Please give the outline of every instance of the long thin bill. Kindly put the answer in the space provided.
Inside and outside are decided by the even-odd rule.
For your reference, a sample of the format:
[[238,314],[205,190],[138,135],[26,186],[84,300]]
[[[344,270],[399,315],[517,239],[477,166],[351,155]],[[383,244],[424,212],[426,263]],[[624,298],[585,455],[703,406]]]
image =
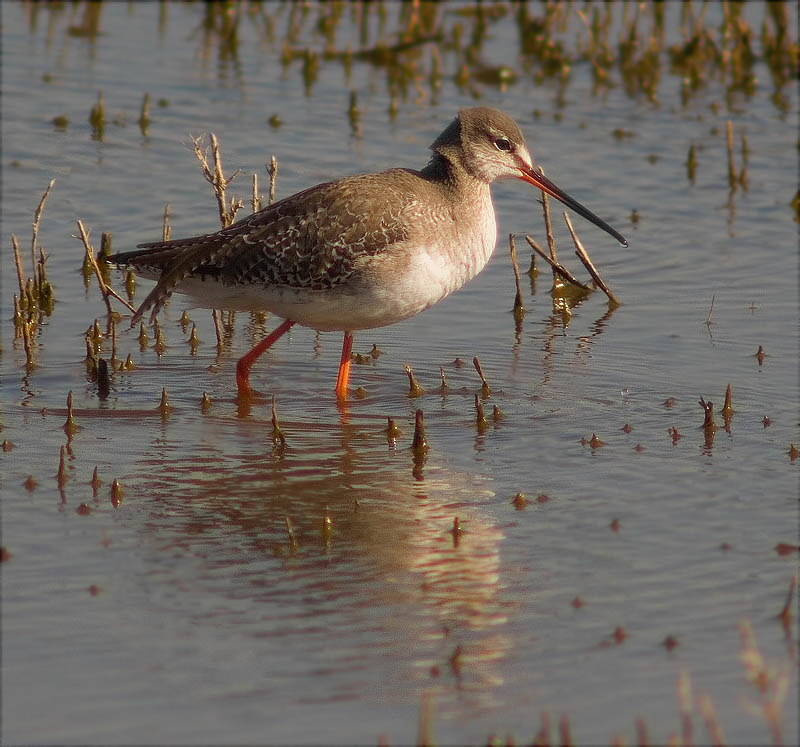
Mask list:
[[621,245],[628,247],[628,242],[624,237],[604,221],[567,194],[537,170],[524,170],[520,169],[521,179],[540,189],[561,202],[578,214],[602,229],[618,240]]

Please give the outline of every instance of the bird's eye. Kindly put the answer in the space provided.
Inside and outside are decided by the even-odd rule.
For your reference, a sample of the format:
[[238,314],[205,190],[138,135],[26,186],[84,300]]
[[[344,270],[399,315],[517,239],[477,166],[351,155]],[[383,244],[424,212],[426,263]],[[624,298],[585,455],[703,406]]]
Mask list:
[[510,140],[504,137],[499,137],[494,140],[494,144],[497,149],[504,152],[511,152],[513,148]]

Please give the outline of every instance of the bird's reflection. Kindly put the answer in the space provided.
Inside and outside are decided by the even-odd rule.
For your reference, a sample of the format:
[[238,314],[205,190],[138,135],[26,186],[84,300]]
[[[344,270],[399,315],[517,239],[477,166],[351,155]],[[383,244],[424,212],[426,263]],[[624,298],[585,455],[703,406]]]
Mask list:
[[[319,642],[304,639],[302,620],[326,613],[332,597],[337,607],[326,646],[342,640],[341,667],[353,666],[354,640],[367,647],[374,667],[390,673],[387,687],[401,697],[410,682],[429,682],[461,699],[469,697],[486,704],[492,700],[492,688],[502,681],[502,663],[511,646],[503,630],[508,611],[500,549],[504,534],[481,506],[493,493],[480,476],[448,472],[433,449],[421,458],[410,449],[411,422],[402,425],[405,438],[392,449],[387,448],[385,420],[347,411],[323,425],[293,422],[281,409],[281,427],[287,442],[278,455],[272,447],[267,417],[258,413],[243,420],[221,416],[206,416],[200,444],[175,446],[160,441],[139,465],[135,501],[146,517],[140,529],[152,540],[147,566],[161,584],[173,585],[184,595],[205,599],[198,609],[214,607],[219,615],[245,597],[252,601],[252,614],[233,618],[246,630],[255,620],[266,621],[260,637],[276,636],[300,651]],[[201,561],[190,576],[170,572],[175,554]],[[216,624],[198,612],[196,623]],[[176,599],[176,612],[193,603]],[[288,605],[295,611],[290,616],[278,611]],[[456,537],[452,531],[455,518],[460,526]],[[141,512],[129,519],[140,522]]]

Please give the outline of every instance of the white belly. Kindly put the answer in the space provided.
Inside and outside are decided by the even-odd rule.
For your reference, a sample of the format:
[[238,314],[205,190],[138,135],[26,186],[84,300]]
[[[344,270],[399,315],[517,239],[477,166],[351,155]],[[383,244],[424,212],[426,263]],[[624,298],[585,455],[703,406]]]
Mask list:
[[485,266],[492,253],[493,246],[468,261],[454,266],[439,254],[421,250],[414,253],[413,261],[398,263],[385,258],[375,267],[376,271],[367,273],[358,279],[332,289],[320,290],[297,289],[284,286],[258,285],[224,286],[213,280],[186,279],[176,290],[188,297],[192,306],[249,311],[268,311],[278,316],[321,331],[370,329],[396,323],[426,310],[466,283]]

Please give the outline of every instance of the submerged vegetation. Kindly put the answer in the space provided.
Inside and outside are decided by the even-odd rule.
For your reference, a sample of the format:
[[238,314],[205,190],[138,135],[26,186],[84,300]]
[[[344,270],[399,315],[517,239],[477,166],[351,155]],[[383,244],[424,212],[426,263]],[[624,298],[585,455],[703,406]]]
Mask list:
[[[299,70],[306,95],[312,95],[323,64],[339,64],[349,86],[354,66],[362,63],[382,72],[389,95],[389,114],[395,114],[401,102],[435,100],[445,79],[463,92],[479,98],[485,87],[512,88],[525,76],[554,89],[557,109],[563,106],[576,66],[590,66],[596,96],[621,86],[627,95],[658,104],[664,86],[678,86],[684,107],[713,81],[724,88],[727,109],[735,110],[740,100],[752,96],[761,69],[771,77],[774,105],[786,115],[790,106],[784,90],[795,81],[800,59],[798,40],[790,35],[792,4],[788,2],[747,3],[723,2],[721,14],[708,10],[717,3],[688,1],[680,3],[504,2],[465,4],[430,2],[250,2],[204,3],[201,23],[190,32],[205,65],[215,59],[221,77],[244,82],[241,47],[252,42],[278,52],[283,76]],[[104,2],[48,3],[29,2],[28,6],[31,29],[69,14],[69,33],[95,42],[102,31]],[[511,19],[519,31],[519,46],[515,65],[488,59],[484,43],[492,34],[494,25]],[[90,117],[95,136],[102,139],[105,114],[101,93]],[[144,133],[157,115],[149,112],[149,98],[146,94],[137,120]],[[181,12],[179,8],[162,2],[159,13],[162,33],[170,15]],[[274,127],[281,121],[280,111],[270,117]],[[64,129],[68,121],[60,114],[56,126]],[[350,115],[357,114],[352,94]]]

